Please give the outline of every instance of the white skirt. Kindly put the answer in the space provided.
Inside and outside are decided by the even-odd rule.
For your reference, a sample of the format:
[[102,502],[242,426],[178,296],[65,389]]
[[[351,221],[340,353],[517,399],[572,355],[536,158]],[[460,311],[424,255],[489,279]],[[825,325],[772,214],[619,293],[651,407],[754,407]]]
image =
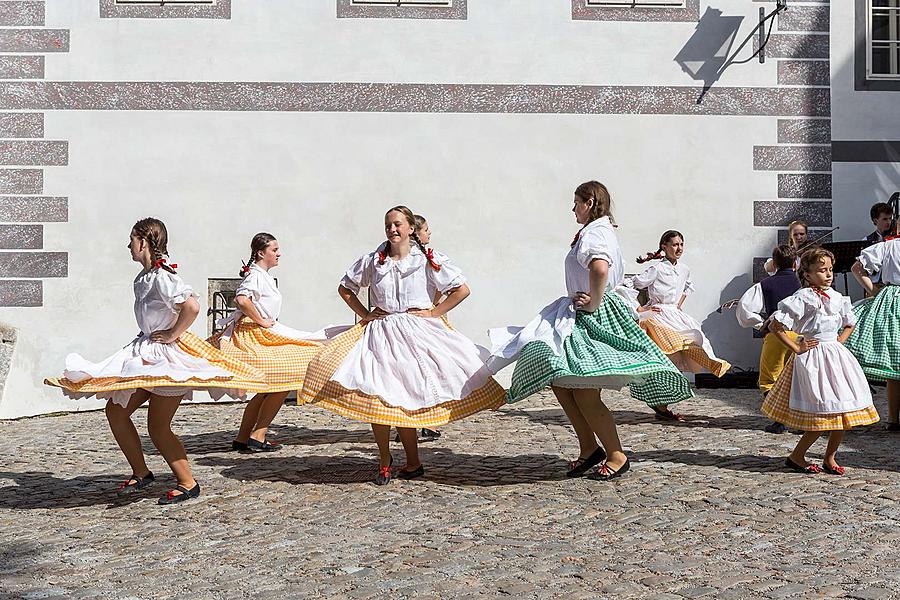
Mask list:
[[465,398],[486,384],[491,375],[485,365],[479,348],[461,333],[450,329],[440,319],[419,317],[406,313],[398,313],[370,322],[366,327],[363,335],[330,378],[346,389],[380,397],[386,404],[412,411],[430,407],[446,402]]
[[843,345],[834,338],[820,341],[819,345],[795,357],[789,405],[791,409],[814,414],[844,413],[863,409],[873,404],[869,385],[857,360]]
[[688,314],[674,305],[667,305],[661,304],[656,306],[662,310],[658,312],[648,310],[640,313],[640,320],[653,319],[660,324],[676,331],[691,340],[697,346],[701,347],[709,358],[716,360],[721,360],[716,357],[710,342],[702,331],[700,323]]
[[572,333],[575,322],[576,312],[572,299],[564,295],[541,309],[540,313],[524,326],[512,326],[489,329],[488,333],[491,343],[490,357],[487,361],[487,367],[492,373],[496,373],[516,360],[523,347],[534,341],[541,341],[547,344],[556,355],[561,355],[563,348],[563,343]]

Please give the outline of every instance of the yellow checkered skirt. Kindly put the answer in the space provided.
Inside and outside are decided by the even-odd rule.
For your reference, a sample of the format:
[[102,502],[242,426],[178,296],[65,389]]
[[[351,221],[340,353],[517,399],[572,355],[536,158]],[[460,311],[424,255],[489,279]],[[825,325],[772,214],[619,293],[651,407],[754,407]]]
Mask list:
[[[442,426],[452,421],[461,419],[486,409],[497,409],[505,403],[505,390],[492,378],[487,379],[487,383],[464,398],[413,411],[389,405],[380,397],[365,394],[357,390],[345,389],[331,378],[341,364],[357,343],[361,341],[367,324],[358,324],[329,342],[309,365],[302,390],[298,396],[298,404],[314,403],[346,417],[375,424],[414,428]],[[444,325],[449,329],[449,325],[444,320]]]
[[707,371],[721,378],[732,366],[729,362],[714,357],[710,357],[706,351],[691,339],[652,318],[640,319],[639,324],[645,332],[669,358],[680,371],[698,372]]
[[281,392],[299,389],[302,387],[307,368],[310,362],[322,348],[322,342],[290,338],[276,333],[269,328],[262,327],[248,318],[242,318],[234,327],[230,338],[222,340],[222,333],[217,334],[210,338],[209,342],[220,350],[225,356],[260,370],[265,373],[267,388],[255,391],[267,393]]
[[795,355],[792,354],[778,379],[768,394],[762,406],[763,414],[775,421],[781,423],[789,428],[804,431],[823,431],[848,430],[854,427],[872,424],[881,420],[874,406],[869,406],[863,409],[843,413],[825,414],[808,413],[789,408],[793,376]]
[[65,378],[46,378],[44,384],[62,388],[70,395],[78,397],[89,397],[95,394],[127,390],[163,388],[208,389],[222,389],[248,391],[258,391],[265,388],[265,375],[261,370],[226,355],[205,341],[190,332],[185,332],[174,342],[180,350],[194,358],[203,359],[212,365],[231,373],[232,377],[217,377],[209,379],[190,378],[177,380],[162,376],[89,378],[75,383]]

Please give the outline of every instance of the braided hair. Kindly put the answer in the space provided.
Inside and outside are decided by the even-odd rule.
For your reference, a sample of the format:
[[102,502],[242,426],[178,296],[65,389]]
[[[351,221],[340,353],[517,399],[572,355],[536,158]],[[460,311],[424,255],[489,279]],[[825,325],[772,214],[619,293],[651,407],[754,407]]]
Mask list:
[[644,255],[636,259],[637,264],[642,264],[654,260],[663,258],[665,255],[663,248],[664,245],[676,237],[684,238],[684,236],[679,232],[675,230],[668,230],[662,234],[659,243],[658,248],[656,252],[648,252]]
[[135,236],[147,242],[151,255],[155,267],[164,269],[172,273],[176,272],[173,266],[168,265],[166,261],[168,257],[167,242],[167,230],[165,225],[161,220],[151,217],[147,217],[136,222],[132,228]]
[[251,241],[250,248],[250,256],[246,264],[243,265],[238,274],[242,277],[246,277],[250,272],[250,268],[259,258],[259,253],[266,250],[270,243],[277,240],[271,233],[261,232],[254,235]]
[[[390,208],[385,214],[385,217],[392,212],[399,212],[404,215],[408,224],[412,227],[412,232],[410,238],[426,257],[429,264],[435,271],[440,271],[440,265],[435,262],[433,258],[433,252],[429,250],[425,244],[421,241],[416,232],[418,228],[416,216],[408,207],[401,205]],[[389,254],[391,249],[389,240],[386,246],[386,250],[385,254]],[[379,259],[383,262],[383,259]]]
[[580,184],[576,189],[574,194],[585,202],[593,201],[589,216],[589,223],[605,216],[609,217],[611,222],[615,224],[611,209],[612,202],[610,193],[605,185],[599,182],[593,180]]

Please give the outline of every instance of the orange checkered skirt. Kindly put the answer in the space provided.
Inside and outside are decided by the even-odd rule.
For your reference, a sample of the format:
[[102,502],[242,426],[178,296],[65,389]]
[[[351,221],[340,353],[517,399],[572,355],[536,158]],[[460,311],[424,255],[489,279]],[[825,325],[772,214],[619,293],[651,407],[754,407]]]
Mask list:
[[262,371],[265,375],[267,385],[266,389],[254,391],[270,393],[301,389],[309,363],[321,350],[323,342],[292,338],[280,335],[269,328],[262,327],[248,318],[242,318],[234,327],[230,337],[223,339],[221,333],[212,336],[208,341],[226,356]]
[[763,414],[775,421],[781,423],[789,428],[804,431],[825,431],[848,430],[854,427],[868,425],[878,422],[880,418],[875,407],[871,405],[865,408],[843,413],[823,414],[811,413],[790,409],[790,401],[793,378],[795,355],[792,354],[778,379],[767,395],[762,407]]
[[730,363],[709,354],[706,350],[692,339],[652,318],[640,319],[639,324],[645,332],[669,358],[680,371],[698,373],[707,371],[721,378],[731,367]]
[[[367,324],[358,324],[329,342],[309,365],[303,387],[298,396],[298,404],[313,403],[349,418],[375,424],[414,428],[442,426],[452,421],[461,419],[486,409],[497,409],[505,403],[505,390],[492,378],[488,378],[486,383],[463,398],[416,410],[410,410],[391,405],[383,398],[354,390],[346,389],[331,379],[348,355],[363,338]],[[443,321],[445,328],[451,329],[447,322]]]
[[[185,332],[172,344],[154,344],[143,335],[102,363],[89,365],[99,371],[114,372],[118,369],[119,375],[91,377],[88,373],[84,379],[75,381],[65,378],[47,378],[44,384],[61,388],[71,398],[87,398],[93,396],[111,399],[116,403],[126,405],[132,392],[140,389],[159,390],[160,395],[182,395],[198,389],[223,392],[233,395],[241,395],[248,391],[259,391],[265,388],[265,375],[261,370],[226,355],[205,341],[190,332]],[[166,366],[163,362],[151,363],[141,358],[141,351],[151,345],[170,346],[162,350],[184,356],[190,364],[201,365],[212,376],[196,377],[181,375],[175,377],[165,374]],[[83,360],[76,356],[82,364],[87,364]]]

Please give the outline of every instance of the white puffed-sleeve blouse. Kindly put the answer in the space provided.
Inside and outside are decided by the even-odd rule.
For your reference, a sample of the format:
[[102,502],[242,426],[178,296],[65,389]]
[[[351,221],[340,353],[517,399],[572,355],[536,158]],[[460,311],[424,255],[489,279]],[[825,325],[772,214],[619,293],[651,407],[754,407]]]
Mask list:
[[584,226],[578,235],[576,243],[570,250],[565,259],[565,278],[568,297],[573,297],[577,292],[591,293],[589,265],[595,259],[605,260],[609,265],[607,285],[606,291],[616,288],[622,284],[624,277],[624,263],[618,241],[612,224],[608,216],[599,218]]
[[871,274],[881,273],[881,282],[888,284],[900,285],[900,239],[894,239],[874,244],[864,249],[858,259],[867,272]]
[[154,332],[171,328],[175,323],[179,314],[176,306],[184,302],[191,297],[197,297],[190,286],[183,281],[180,276],[162,268],[154,268],[150,270],[142,270],[134,280],[133,287],[135,299],[134,304],[134,311],[137,323],[143,334],[149,335]]
[[235,292],[235,296],[246,296],[252,301],[255,307],[262,317],[277,320],[280,314],[282,306],[282,295],[277,287],[275,279],[264,269],[253,263],[250,267],[250,272],[245,276]]
[[829,298],[823,298],[811,288],[803,288],[779,303],[777,311],[772,315],[772,319],[776,320],[786,328],[799,334],[823,340],[834,340],[842,329],[856,324],[856,319],[850,298],[830,288],[825,292]]
[[674,264],[665,258],[657,263],[650,266],[641,273],[630,278],[625,282],[626,286],[638,289],[647,289],[650,305],[677,305],[683,295],[690,295],[694,290],[689,267],[682,262]]

